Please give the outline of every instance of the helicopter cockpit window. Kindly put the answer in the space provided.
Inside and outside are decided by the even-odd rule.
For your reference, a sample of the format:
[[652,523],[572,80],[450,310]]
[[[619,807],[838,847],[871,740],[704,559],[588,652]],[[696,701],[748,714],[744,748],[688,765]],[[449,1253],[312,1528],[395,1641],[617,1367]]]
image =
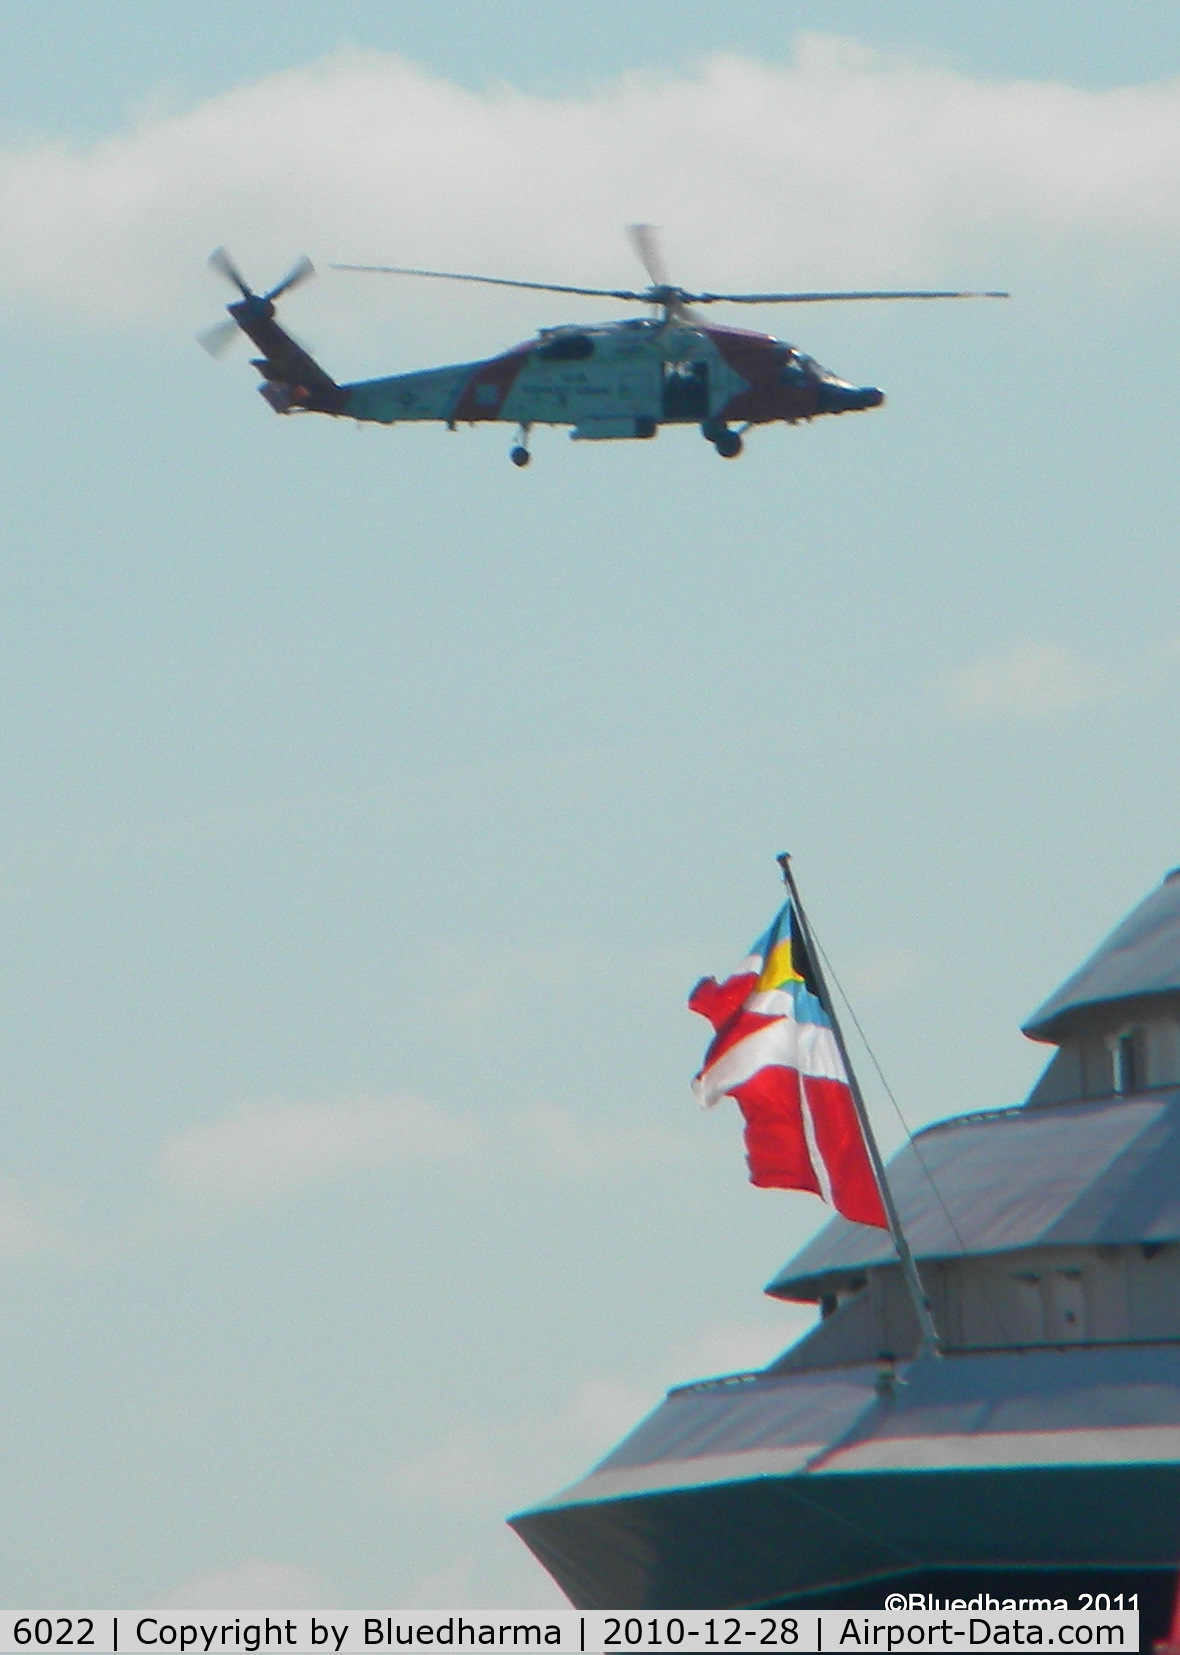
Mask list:
[[594,352],[594,341],[589,335],[578,333],[559,335],[541,346],[536,354],[539,359],[545,361],[580,361],[591,357]]

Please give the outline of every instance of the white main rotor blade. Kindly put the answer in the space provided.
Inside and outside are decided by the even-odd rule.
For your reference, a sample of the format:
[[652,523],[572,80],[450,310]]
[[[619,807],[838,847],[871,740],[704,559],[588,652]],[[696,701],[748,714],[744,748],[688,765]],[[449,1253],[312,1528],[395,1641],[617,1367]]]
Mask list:
[[328,268],[354,272],[391,274],[466,282],[564,294],[610,298],[646,303],[648,295],[630,290],[620,290],[498,278],[480,275],[401,267],[333,263]]
[[631,225],[627,230],[654,284],[650,290],[640,291],[521,280],[447,271],[381,265],[334,263],[329,268],[349,272],[388,274],[471,283],[569,295],[610,298],[622,301],[674,306],[678,313],[688,316],[688,306],[718,303],[759,304],[800,304],[840,302],[1006,298],[1011,296],[1005,291],[914,290],[807,291],[741,293],[689,292],[671,285],[664,278],[664,267],[652,225]]
[[683,298],[691,304],[708,304],[718,302],[758,304],[901,300],[924,300],[998,298],[1009,298],[1010,294],[1004,291],[985,291],[882,290],[878,291],[829,291],[778,293],[686,293]]

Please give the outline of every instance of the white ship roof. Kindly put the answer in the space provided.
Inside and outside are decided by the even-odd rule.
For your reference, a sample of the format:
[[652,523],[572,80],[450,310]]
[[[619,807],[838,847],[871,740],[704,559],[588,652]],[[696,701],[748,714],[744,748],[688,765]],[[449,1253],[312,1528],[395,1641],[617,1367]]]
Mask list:
[[1165,994],[1180,995],[1180,869],[1175,870],[1126,917],[1077,971],[1024,1023],[1024,1033],[1037,1040],[1055,1040],[1075,1015],[1102,1003]]
[[705,1382],[675,1390],[591,1472],[590,1482],[605,1478],[597,1489],[582,1488],[581,1495],[611,1493],[612,1473],[631,1473],[628,1483],[656,1482],[655,1477],[633,1479],[636,1468],[667,1466],[666,1483],[708,1480],[703,1461],[721,1461],[715,1468],[724,1478],[821,1469],[810,1461],[818,1450],[825,1452],[824,1470],[880,1467],[894,1459],[906,1469],[919,1464],[912,1447],[921,1439],[927,1464],[1035,1463],[1038,1452],[1050,1462],[1089,1461],[1106,1453],[1129,1454],[1132,1432],[1151,1434],[1150,1453],[1180,1459],[1180,1353],[1174,1345],[972,1354],[920,1359],[897,1369],[901,1381],[882,1403],[876,1365],[801,1373],[776,1373],[775,1367],[744,1378]]
[[[905,1231],[917,1259],[935,1259],[987,1254],[1040,1245],[1095,1245],[1163,1242],[1180,1239],[1180,1089],[1134,1097],[1007,1110],[955,1119],[924,1129],[890,1162],[889,1180]],[[887,1232],[836,1217],[771,1282],[765,1291],[785,1299],[815,1300],[824,1289],[824,1278],[851,1275],[896,1259],[893,1243]]]

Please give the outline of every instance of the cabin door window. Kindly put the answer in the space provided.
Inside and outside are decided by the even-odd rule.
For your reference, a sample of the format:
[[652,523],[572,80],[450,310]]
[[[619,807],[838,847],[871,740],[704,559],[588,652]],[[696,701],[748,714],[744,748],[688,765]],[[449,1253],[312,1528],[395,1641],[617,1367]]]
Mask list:
[[1085,1285],[1082,1271],[1076,1267],[1053,1270],[1045,1279],[1048,1291],[1047,1320],[1047,1332],[1050,1343],[1063,1343],[1083,1341],[1088,1337],[1088,1320],[1085,1297]]
[[664,362],[663,371],[663,405],[662,418],[666,421],[704,421],[709,415],[709,367],[706,361]]

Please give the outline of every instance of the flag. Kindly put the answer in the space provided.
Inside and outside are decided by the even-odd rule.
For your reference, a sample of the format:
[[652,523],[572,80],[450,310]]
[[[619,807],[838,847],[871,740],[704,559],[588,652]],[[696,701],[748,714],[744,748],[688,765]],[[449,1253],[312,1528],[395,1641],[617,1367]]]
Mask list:
[[716,1030],[692,1089],[703,1107],[712,1107],[721,1097],[732,1096],[743,1112],[750,1181],[757,1186],[806,1190],[818,1194],[849,1220],[889,1228],[884,1206],[839,1047],[792,902],[787,902],[736,973],[721,983],[705,977],[691,993],[688,1006],[708,1019]]

